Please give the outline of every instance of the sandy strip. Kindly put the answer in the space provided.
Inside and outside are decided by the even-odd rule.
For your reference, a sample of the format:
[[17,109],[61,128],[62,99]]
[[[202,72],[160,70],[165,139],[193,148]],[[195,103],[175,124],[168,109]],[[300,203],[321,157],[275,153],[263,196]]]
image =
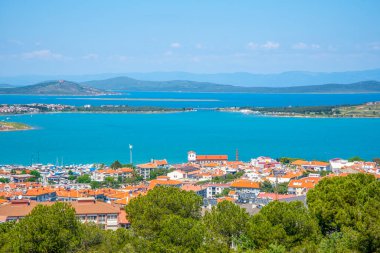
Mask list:
[[92,100],[111,101],[152,101],[171,102],[217,102],[221,100],[213,99],[182,99],[162,98],[56,98],[59,99],[65,99],[88,100]]

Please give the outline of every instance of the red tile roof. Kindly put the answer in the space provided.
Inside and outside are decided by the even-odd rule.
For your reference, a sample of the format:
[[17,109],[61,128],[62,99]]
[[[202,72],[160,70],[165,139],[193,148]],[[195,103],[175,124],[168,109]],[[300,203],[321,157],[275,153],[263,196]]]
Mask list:
[[228,156],[226,155],[198,155],[196,156],[196,160],[202,161],[201,160],[207,161],[210,160],[226,160],[224,161],[228,160]]

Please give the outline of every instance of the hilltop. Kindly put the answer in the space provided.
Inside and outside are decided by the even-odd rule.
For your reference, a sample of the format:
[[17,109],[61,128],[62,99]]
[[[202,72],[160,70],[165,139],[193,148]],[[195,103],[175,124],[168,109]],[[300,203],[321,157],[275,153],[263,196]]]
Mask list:
[[83,84],[96,88],[110,90],[144,91],[155,91],[178,92],[236,92],[259,93],[337,93],[380,93],[380,82],[376,81],[365,81],[348,84],[335,84],[313,85],[303,86],[281,87],[248,87],[218,84],[207,82],[199,82],[183,80],[163,81],[144,81],[135,79],[128,77],[109,78],[111,79],[88,81]]
[[90,87],[85,86],[77,83],[63,80],[56,80],[52,81],[48,81],[32,85],[10,88],[0,88],[0,94],[21,94],[42,95],[99,95],[110,94],[105,91],[98,89]]

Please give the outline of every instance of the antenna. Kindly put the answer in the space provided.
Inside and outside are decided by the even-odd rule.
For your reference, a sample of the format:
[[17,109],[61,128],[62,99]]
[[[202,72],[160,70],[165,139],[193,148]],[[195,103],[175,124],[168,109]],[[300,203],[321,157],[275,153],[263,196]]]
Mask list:
[[237,148],[236,151],[236,161],[239,161],[239,153]]

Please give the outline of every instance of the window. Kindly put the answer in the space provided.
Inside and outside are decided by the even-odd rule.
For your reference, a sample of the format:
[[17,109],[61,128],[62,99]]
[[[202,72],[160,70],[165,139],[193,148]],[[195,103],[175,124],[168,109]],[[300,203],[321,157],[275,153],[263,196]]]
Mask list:
[[95,215],[91,215],[87,216],[87,221],[90,222],[96,222],[97,218],[97,216]]
[[103,214],[98,216],[98,221],[101,223],[105,222],[106,218],[106,215]]
[[107,217],[108,220],[116,220],[117,219],[117,215],[115,214],[108,214]]

